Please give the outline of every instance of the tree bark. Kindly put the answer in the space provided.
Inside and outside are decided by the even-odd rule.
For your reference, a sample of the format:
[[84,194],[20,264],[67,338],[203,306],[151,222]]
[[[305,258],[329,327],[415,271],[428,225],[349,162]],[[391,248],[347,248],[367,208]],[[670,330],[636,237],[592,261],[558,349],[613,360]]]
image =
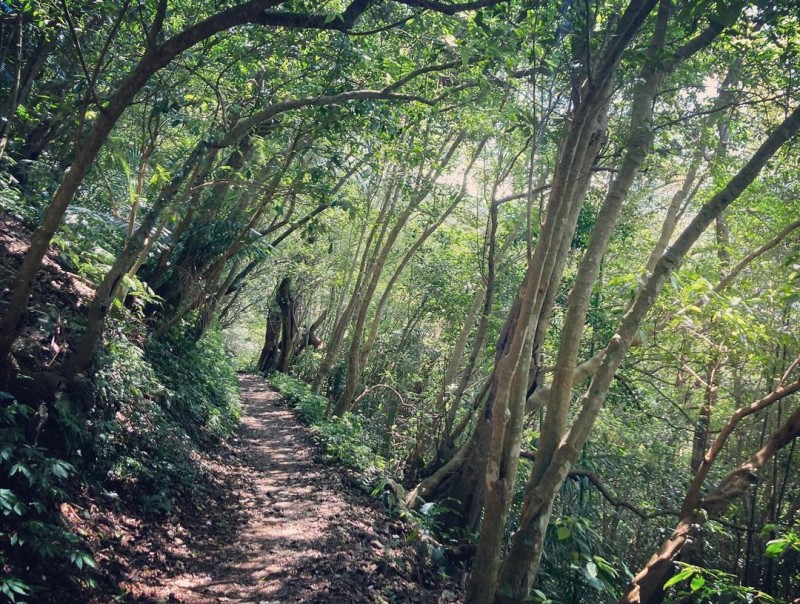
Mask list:
[[277,365],[278,357],[278,344],[280,336],[281,322],[281,315],[271,310],[267,315],[265,337],[264,343],[257,366],[259,373],[267,374],[273,371]]
[[[766,462],[780,450],[800,435],[800,407],[772,435],[766,443],[744,463],[732,471],[703,499],[699,499],[699,491],[692,488],[687,492],[680,521],[671,534],[633,580],[631,585],[619,604],[648,604],[662,589],[663,585],[673,572],[675,559],[690,539],[710,517],[718,516],[727,509],[731,502],[746,493],[757,480],[759,472]],[[778,400],[792,392],[800,390],[800,381],[779,393],[775,392],[753,405],[763,409],[763,400],[771,398]],[[707,464],[711,465],[725,440],[718,438],[706,455]]]
[[[526,492],[526,502],[520,523],[519,536],[541,525],[542,518],[547,516],[556,493],[587,439],[615,373],[630,346],[643,319],[654,303],[665,282],[700,236],[722,211],[738,198],[755,179],[768,160],[800,129],[800,107],[798,107],[777,127],[751,158],[729,182],[703,206],[681,235],[658,262],[653,272],[637,296],[633,305],[623,318],[614,336],[606,348],[600,365],[588,389],[580,401],[580,410],[572,425],[553,455],[552,460],[534,489]],[[514,556],[517,547],[527,547],[523,539],[517,536],[509,557]],[[696,476],[702,476],[701,466]],[[685,535],[678,540],[685,543]]]
[[299,341],[299,331],[297,322],[298,302],[291,290],[291,277],[283,277],[277,291],[277,301],[280,309],[281,325],[281,335],[280,356],[276,368],[283,373],[288,373]]

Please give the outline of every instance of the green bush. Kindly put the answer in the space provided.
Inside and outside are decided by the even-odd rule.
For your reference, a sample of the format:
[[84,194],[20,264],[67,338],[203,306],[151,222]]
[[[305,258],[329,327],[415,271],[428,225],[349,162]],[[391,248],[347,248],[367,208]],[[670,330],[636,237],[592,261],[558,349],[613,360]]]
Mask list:
[[325,447],[327,458],[332,461],[337,461],[364,474],[368,478],[375,478],[387,469],[387,461],[375,451],[377,444],[373,442],[359,417],[349,413],[342,416],[316,425],[313,429],[318,439]]
[[238,387],[235,373],[223,350],[219,336],[214,332],[199,343],[182,333],[172,334],[162,342],[153,343],[145,352],[128,338],[117,325],[117,331],[99,356],[93,379],[93,407],[84,420],[73,416],[75,405],[71,402],[57,406],[60,426],[73,426],[78,434],[70,440],[83,447],[87,470],[112,496],[118,496],[147,514],[164,515],[173,513],[179,500],[185,508],[201,500],[204,492],[201,471],[192,460],[192,448],[216,441],[229,433],[239,417]]
[[269,376],[269,382],[281,395],[289,403],[294,407],[299,418],[311,426],[316,439],[324,449],[326,459],[331,462],[338,462],[359,472],[370,482],[386,471],[388,464],[385,458],[376,452],[379,444],[366,428],[361,417],[348,413],[340,417],[325,419],[328,402],[324,397],[313,394],[309,385],[301,381],[281,373],[275,373]]
[[782,604],[786,601],[775,598],[753,587],[739,585],[737,577],[719,570],[700,567],[683,562],[678,562],[681,569],[665,582],[664,588],[667,593],[666,601],[670,603],[694,603],[703,604],[707,602],[739,602],[743,603],[762,602],[766,604]]
[[220,333],[213,330],[197,342],[187,330],[175,329],[163,339],[152,343],[147,352],[147,357],[166,389],[166,406],[191,436],[199,442],[218,439],[228,435],[240,418],[240,403],[237,377],[231,361],[226,357]]
[[306,424],[315,425],[323,421],[327,406],[327,399],[321,396],[313,394],[309,385],[288,375],[276,372],[269,376],[269,382],[280,394],[288,402],[294,407],[299,418]]
[[52,456],[46,448],[37,445],[35,436],[31,445],[29,435],[32,427],[40,425],[37,414],[31,407],[19,403],[6,393],[0,392],[0,524],[0,595],[13,602],[35,594],[36,589],[32,584],[31,578],[41,574],[45,568],[51,574],[69,582],[78,581],[89,587],[95,583],[85,572],[96,567],[95,561],[78,536],[64,529],[59,520],[58,505],[68,498],[63,485],[74,472],[74,467],[62,459]]

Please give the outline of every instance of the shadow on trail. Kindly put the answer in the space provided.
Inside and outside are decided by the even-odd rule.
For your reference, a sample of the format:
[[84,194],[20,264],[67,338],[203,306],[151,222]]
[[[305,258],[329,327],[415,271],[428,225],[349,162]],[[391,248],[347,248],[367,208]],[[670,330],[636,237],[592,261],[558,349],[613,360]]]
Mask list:
[[145,601],[202,604],[217,602],[342,602],[455,602],[456,595],[429,570],[423,572],[412,549],[406,544],[402,526],[374,507],[373,502],[344,484],[340,469],[320,464],[307,432],[258,375],[240,376],[243,400],[242,419],[227,457],[202,460],[215,479],[214,491],[220,494],[189,527],[188,553],[174,560],[181,562],[159,576],[138,578],[139,593],[147,593]]

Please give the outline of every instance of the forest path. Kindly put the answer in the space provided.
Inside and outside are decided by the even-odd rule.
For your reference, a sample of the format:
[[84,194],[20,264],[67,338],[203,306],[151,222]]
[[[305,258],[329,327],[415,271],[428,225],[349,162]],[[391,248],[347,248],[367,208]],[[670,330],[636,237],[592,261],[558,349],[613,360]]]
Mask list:
[[[232,497],[223,493],[213,513],[176,541],[184,545],[180,562],[166,565],[179,572],[144,573],[126,584],[141,602],[182,602],[190,604],[225,602],[260,602],[265,603],[304,602],[335,603],[442,602],[455,601],[456,595],[427,573],[424,580],[402,535],[403,527],[374,506],[370,500],[342,480],[341,470],[316,461],[317,450],[306,431],[259,375],[241,375],[240,379],[243,407],[241,422],[231,442],[232,448],[224,458],[204,461],[205,468],[217,477],[225,473],[225,483],[235,485]],[[166,558],[175,558],[169,547]]]

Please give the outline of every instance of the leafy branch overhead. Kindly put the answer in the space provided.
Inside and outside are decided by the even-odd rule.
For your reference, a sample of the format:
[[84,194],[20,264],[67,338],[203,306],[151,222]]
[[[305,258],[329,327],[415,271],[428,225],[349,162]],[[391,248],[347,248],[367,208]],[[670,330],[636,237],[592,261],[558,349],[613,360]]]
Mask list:
[[[126,590],[109,571],[124,552],[99,517],[133,518],[118,535],[180,553],[187,575],[202,576],[191,544],[222,539],[200,516],[226,510],[234,549],[254,542],[243,518],[273,538],[272,505],[296,503],[315,461],[291,463],[282,480],[260,461],[292,457],[269,422],[289,428],[293,418],[256,375],[241,378],[248,403],[241,408],[234,369],[262,374],[308,428],[330,473],[380,499],[383,511],[367,536],[326,540],[303,562],[292,544],[279,562],[263,547],[249,562],[313,575],[312,558],[329,572],[345,544],[344,568],[321,596],[294,582],[235,584],[267,598],[359,599],[373,577],[371,597],[498,604],[527,602],[620,603],[767,601],[786,604],[799,593],[798,507],[800,220],[798,7],[785,1],[635,0],[556,2],[513,0],[344,0],[314,4],[278,0],[204,1],[21,0],[0,5],[0,358],[0,544],[0,598],[21,600],[66,588],[80,602],[94,583],[103,594]],[[221,465],[214,446],[227,437],[244,465]],[[256,505],[224,495],[262,489],[282,496]],[[152,578],[169,594],[167,562],[157,563]],[[264,447],[233,435],[246,428],[271,439]],[[217,563],[211,583],[218,590],[234,572]],[[322,520],[283,516],[289,531]],[[152,541],[158,522],[173,523]]]

